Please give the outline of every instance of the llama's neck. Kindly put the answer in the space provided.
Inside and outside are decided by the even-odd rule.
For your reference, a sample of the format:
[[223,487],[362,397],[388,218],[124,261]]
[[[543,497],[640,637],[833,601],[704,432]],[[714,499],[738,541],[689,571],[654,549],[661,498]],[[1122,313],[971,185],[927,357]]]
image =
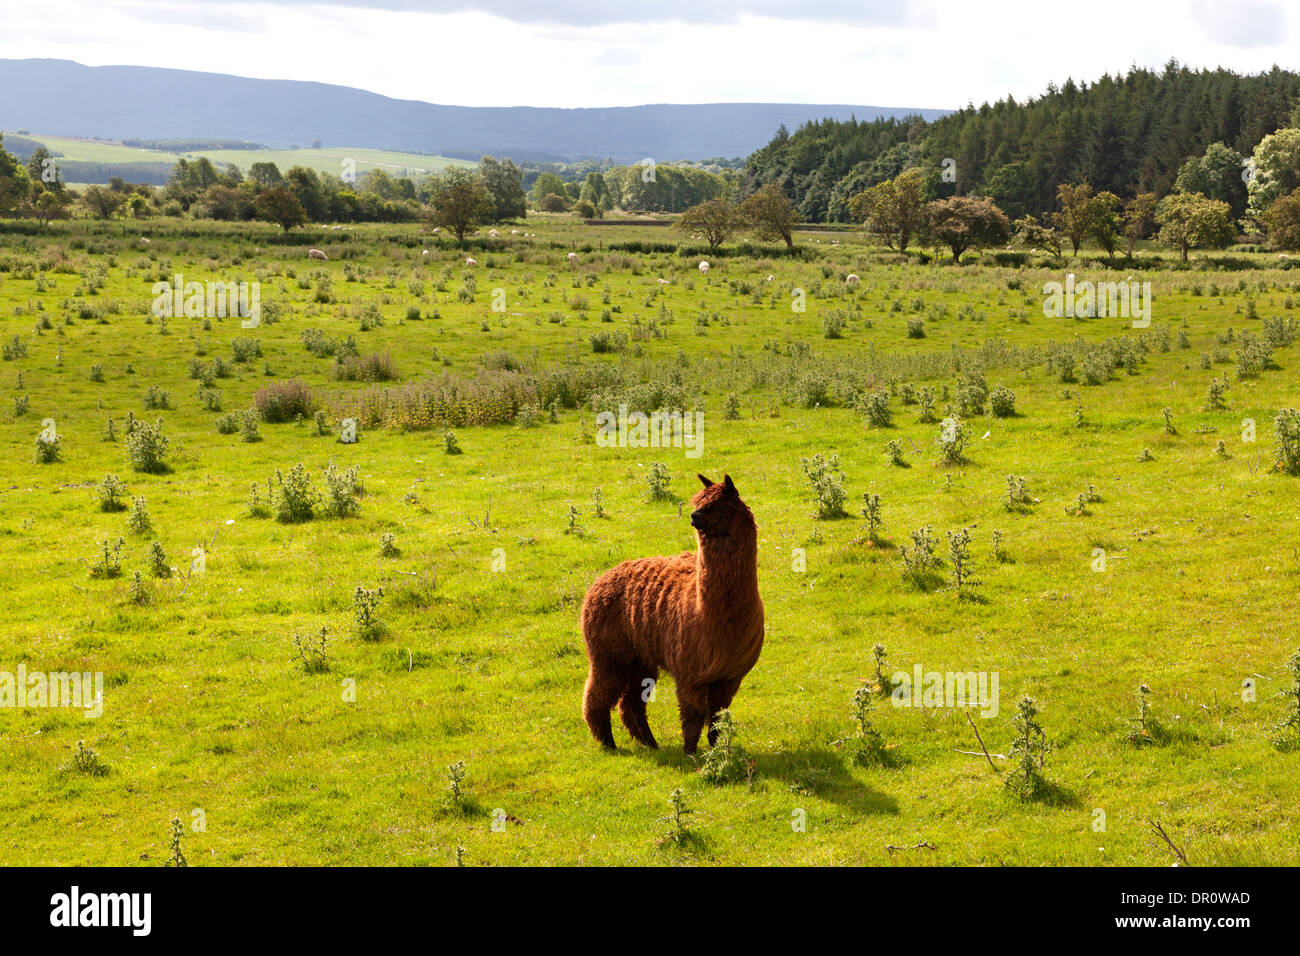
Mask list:
[[716,541],[701,539],[696,557],[696,579],[697,603],[703,607],[724,607],[729,604],[745,601],[757,593],[757,543],[756,532],[747,529],[740,534]]

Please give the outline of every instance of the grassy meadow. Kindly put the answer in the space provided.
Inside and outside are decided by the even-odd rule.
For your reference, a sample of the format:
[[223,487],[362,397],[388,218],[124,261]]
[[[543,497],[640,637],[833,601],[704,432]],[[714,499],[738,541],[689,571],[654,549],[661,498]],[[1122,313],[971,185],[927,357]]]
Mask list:
[[[165,863],[176,817],[190,864],[894,864],[1167,865],[1175,860],[1154,820],[1194,864],[1294,863],[1300,836],[1300,749],[1278,744],[1298,623],[1300,480],[1274,468],[1273,418],[1299,402],[1300,344],[1278,344],[1269,367],[1237,377],[1242,339],[1295,316],[1300,274],[1271,253],[1197,254],[1185,269],[1168,250],[1141,250],[1139,268],[1108,270],[1100,253],[1065,262],[906,259],[849,234],[797,234],[801,257],[750,246],[715,256],[674,231],[538,216],[460,249],[413,226],[280,231],[264,224],[64,222],[1,233],[0,523],[6,596],[0,670],[103,672],[103,716],[92,720],[68,708],[0,707],[0,815],[6,861],[24,865]],[[618,560],[693,548],[688,514],[697,475],[731,475],[758,522],[766,647],[731,707],[747,773],[715,786],[683,752],[671,679],[664,675],[648,714],[662,750],[634,749],[616,719],[617,755],[600,752],[580,716],[586,666],[577,615],[587,585]],[[853,761],[853,691],[874,677],[877,642],[891,671],[996,672],[1001,706],[992,719],[952,708],[875,705],[872,719],[887,748],[879,761]],[[620,404],[704,411],[703,450],[599,447],[594,411]],[[1151,281],[1151,327],[1134,330],[1128,318],[1045,317],[1044,281]],[[327,468],[357,469],[359,511],[294,523],[260,515],[281,475],[301,463],[319,490]],[[154,282],[258,281],[263,320],[151,315]],[[1044,790],[1030,800],[1011,793],[1013,718],[1022,693],[1036,697],[1048,742]],[[259,390],[291,378],[307,385],[320,416],[279,423],[242,416]],[[800,459],[837,454],[848,517],[823,518]],[[165,472],[136,472],[128,459],[128,413],[166,436]],[[928,525],[941,563],[921,584],[905,579],[902,550]],[[1014,416],[958,409],[964,383],[1014,391]],[[970,430],[963,461],[943,465],[937,440],[950,405]],[[975,581],[955,589],[947,533],[968,529]],[[673,789],[682,789],[692,836],[668,840]],[[125,486],[126,511],[101,511],[99,488],[111,473]],[[356,588],[383,589],[368,630],[357,625]],[[882,389],[893,424],[873,425],[859,406]],[[35,461],[45,418],[58,429],[58,460]],[[861,513],[864,494],[879,495],[882,523],[873,540]],[[120,577],[91,574],[120,536]],[[145,496],[151,531],[127,527],[133,497]],[[653,464],[667,466],[668,498],[648,500]],[[149,549],[156,539],[175,573],[155,578]],[[448,794],[448,766],[464,761],[459,803]],[[342,418],[360,420],[356,443],[338,441]],[[325,655],[295,648],[327,628]],[[1149,688],[1146,730],[1135,730],[1142,684]],[[933,390],[932,422],[908,398]],[[1024,479],[1021,500],[1007,502],[1008,476]],[[1226,382],[1221,409],[1208,400],[1213,379]]]

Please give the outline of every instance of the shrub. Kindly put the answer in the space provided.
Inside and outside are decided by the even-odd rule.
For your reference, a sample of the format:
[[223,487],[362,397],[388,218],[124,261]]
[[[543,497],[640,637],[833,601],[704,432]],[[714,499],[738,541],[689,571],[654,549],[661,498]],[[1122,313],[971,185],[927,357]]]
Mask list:
[[884,428],[892,426],[892,411],[888,392],[883,389],[878,389],[864,395],[860,408],[867,418],[869,424],[874,427]]
[[904,563],[903,578],[922,590],[928,590],[936,583],[939,560],[934,553],[934,546],[930,531],[930,526],[927,525],[911,533],[912,543],[910,547],[905,545],[900,547],[900,553]]
[[324,471],[325,491],[323,498],[323,510],[326,515],[337,517],[347,517],[356,514],[360,509],[359,499],[360,489],[358,478],[358,466],[353,466],[345,470],[340,469],[331,464]]
[[150,385],[144,394],[143,405],[146,410],[167,409],[171,408],[168,393],[164,390],[155,385]]
[[345,381],[358,381],[375,382],[392,381],[400,378],[396,364],[388,351],[380,353],[370,353],[364,356],[350,355],[336,357],[334,374],[337,379]]
[[135,422],[127,434],[126,443],[128,458],[134,470],[147,473],[160,473],[166,471],[165,458],[169,443],[167,438],[162,434],[161,418],[152,425],[144,422]]
[[258,389],[254,395],[253,404],[263,421],[274,424],[292,421],[299,417],[306,418],[311,417],[315,410],[316,403],[311,389],[298,378],[271,383]]
[[652,462],[646,479],[647,483],[647,501],[654,501],[671,500],[672,496],[669,486],[671,481],[671,476],[665,463],[659,462]]
[[935,442],[940,447],[941,459],[944,464],[959,464],[965,461],[964,449],[969,437],[970,431],[968,426],[958,417],[952,416],[942,421],[939,435]]
[[358,636],[367,640],[376,638],[382,635],[384,627],[377,619],[375,612],[384,593],[382,585],[371,590],[358,585],[353,592],[353,615]]
[[300,463],[293,466],[285,476],[277,468],[276,483],[272,498],[272,508],[277,520],[287,523],[297,523],[310,520],[315,514],[318,504],[318,496],[310,481],[310,477],[304,465]]
[[148,513],[145,497],[141,495],[133,497],[133,506],[126,522],[128,530],[135,534],[149,534],[153,529]]
[[735,741],[735,724],[731,711],[726,708],[717,713],[713,720],[711,730],[716,742],[709,748],[702,759],[700,772],[704,779],[713,784],[724,784],[738,779],[745,774],[747,761],[744,751]]
[[61,439],[58,435],[48,436],[43,432],[35,438],[35,462],[39,464],[48,464],[60,461],[61,455]]
[[240,416],[236,413],[228,413],[216,419],[215,424],[216,431],[220,434],[232,434],[239,430],[240,424]]
[[1023,800],[1032,799],[1042,792],[1046,784],[1041,772],[1045,762],[1046,753],[1051,749],[1043,729],[1037,719],[1040,712],[1036,700],[1025,694],[1018,702],[1016,714],[1012,721],[1016,736],[1012,744],[1010,756],[1016,760],[1015,770],[1006,778],[1005,786]]
[[119,577],[121,573],[121,551],[125,541],[120,536],[116,543],[112,544],[107,540],[101,541],[101,550],[96,562],[91,564],[90,577],[109,579]]
[[844,506],[848,496],[843,485],[844,476],[839,467],[838,455],[833,455],[828,461],[819,453],[810,458],[801,458],[801,468],[812,486],[813,498],[817,505],[816,517],[822,519],[834,519],[848,516]]
[[1013,391],[1003,385],[997,385],[989,395],[989,404],[993,415],[998,418],[1011,417],[1015,415],[1015,407],[1016,397]]
[[239,336],[232,339],[231,346],[233,360],[238,363],[246,363],[256,358],[262,357],[263,353],[258,339],[249,337]]
[[125,510],[126,506],[121,499],[126,495],[127,491],[125,487],[115,475],[108,474],[98,488],[99,504],[99,510],[110,513]]
[[239,413],[239,423],[242,441],[251,443],[260,441],[261,439],[258,429],[258,414],[252,410],[245,410]]
[[154,540],[150,545],[148,558],[151,572],[155,578],[169,578],[171,574],[171,567],[164,549],[160,541]]
[[1295,409],[1282,409],[1276,416],[1274,421],[1276,468],[1290,475],[1300,475],[1300,412]]

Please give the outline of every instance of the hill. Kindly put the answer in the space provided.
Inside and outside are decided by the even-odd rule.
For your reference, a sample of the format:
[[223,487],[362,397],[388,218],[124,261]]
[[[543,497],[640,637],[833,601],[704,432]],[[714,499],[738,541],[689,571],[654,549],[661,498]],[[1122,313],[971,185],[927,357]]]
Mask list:
[[51,59],[0,60],[0,117],[7,128],[28,128],[108,140],[198,138],[243,140],[275,147],[351,144],[379,149],[472,157],[505,154],[519,161],[551,161],[557,158],[606,157],[629,163],[649,156],[661,160],[749,155],[782,123],[793,128],[811,119],[919,115],[932,120],[946,111],[843,105],[747,103],[678,105],[666,104],[608,108],[463,107],[394,99],[351,87],[309,82],[258,79],[191,71],[132,66],[89,67],[71,61]]

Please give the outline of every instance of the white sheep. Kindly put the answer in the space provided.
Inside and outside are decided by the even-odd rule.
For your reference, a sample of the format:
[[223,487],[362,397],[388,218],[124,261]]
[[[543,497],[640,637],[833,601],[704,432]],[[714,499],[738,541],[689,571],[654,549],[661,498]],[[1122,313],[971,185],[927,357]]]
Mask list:
[[663,278],[660,278],[657,280],[660,285],[666,284],[670,284],[671,280]]
[[495,238],[500,236],[499,232],[495,229],[491,229],[489,233],[489,237]]
[[512,229],[511,231],[511,235],[518,235],[519,231],[516,229]]
[[429,250],[425,249],[422,252],[422,256],[428,256],[429,254]]
[[138,242],[142,245],[150,245],[150,240],[146,237],[141,237]]
[[849,274],[846,278],[846,285],[853,288],[858,287],[860,281],[858,276],[855,274]]
[[571,263],[576,263],[579,258],[578,254],[575,252],[569,252],[567,255],[567,260]]
[[441,232],[441,227],[435,227],[431,230],[433,234],[437,234]]
[[709,263],[706,261],[701,261],[699,264],[699,269],[701,273],[706,273],[709,271],[710,267]]
[[308,256],[309,260],[319,260],[328,261],[328,257],[326,253],[320,250],[314,248],[309,250]]
[[771,282],[774,281],[774,275],[768,275],[766,279],[767,282]]
[[471,258],[466,258],[465,263],[466,267],[472,267],[477,265],[476,259]]

